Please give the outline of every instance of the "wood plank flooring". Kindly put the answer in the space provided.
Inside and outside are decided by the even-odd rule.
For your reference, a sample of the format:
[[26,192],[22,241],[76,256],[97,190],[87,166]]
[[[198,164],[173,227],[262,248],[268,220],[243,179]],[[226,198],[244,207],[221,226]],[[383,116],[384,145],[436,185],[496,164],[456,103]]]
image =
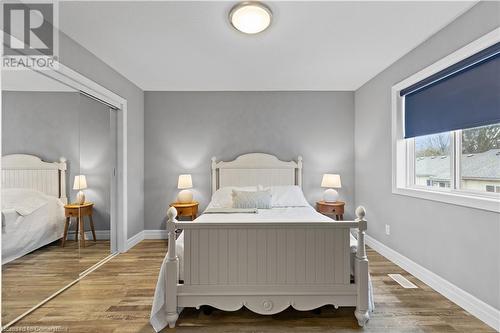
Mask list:
[[[257,315],[245,309],[234,312],[226,312],[215,310],[210,316],[194,309],[185,309],[179,319],[175,330],[164,329],[164,332],[203,332],[244,333],[285,332],[309,333],[324,332],[375,332],[379,333],[458,332],[477,333],[495,331],[372,250],[368,250],[370,269],[372,276],[376,308],[370,321],[364,329],[358,327],[353,314],[355,308],[340,308],[336,310],[331,306],[324,306],[320,314],[315,314],[311,311],[301,312],[289,309],[277,315],[267,316]],[[160,265],[166,252],[166,242],[149,240],[142,242],[128,252],[118,256],[65,292],[12,327],[11,331],[19,331],[27,327],[36,327],[38,332],[97,332],[101,333],[154,332],[149,323],[149,314]],[[418,289],[404,289],[386,274],[399,273],[418,286]]]
[[56,241],[2,266],[2,324],[6,324],[71,282],[78,278],[79,274],[110,254],[110,242],[106,240],[98,240],[97,242],[87,241],[85,248],[78,248],[78,243],[74,241],[67,241],[64,249],[60,245],[60,241]]

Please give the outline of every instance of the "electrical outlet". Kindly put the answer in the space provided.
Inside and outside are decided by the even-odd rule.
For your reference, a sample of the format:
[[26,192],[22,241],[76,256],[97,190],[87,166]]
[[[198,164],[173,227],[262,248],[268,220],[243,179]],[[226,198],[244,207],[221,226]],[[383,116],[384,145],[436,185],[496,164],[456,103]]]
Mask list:
[[390,235],[390,225],[386,224],[385,227],[385,231],[386,235]]

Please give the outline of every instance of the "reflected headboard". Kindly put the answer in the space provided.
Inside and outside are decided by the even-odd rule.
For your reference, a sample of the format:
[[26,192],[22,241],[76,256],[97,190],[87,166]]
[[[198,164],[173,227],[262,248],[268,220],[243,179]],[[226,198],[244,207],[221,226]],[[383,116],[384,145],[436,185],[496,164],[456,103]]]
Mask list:
[[59,162],[44,162],[38,157],[33,155],[19,154],[14,154],[10,155],[6,155],[1,158],[1,182],[2,188],[22,188],[33,189],[58,198],[64,203],[67,203],[66,188],[66,172],[67,166],[65,158],[60,158]]
[[297,162],[293,161],[282,161],[273,155],[261,153],[250,153],[238,156],[235,160],[226,162],[222,161],[217,161],[215,157],[212,157],[212,194],[218,189],[222,187],[233,186],[246,186],[261,185],[265,186],[296,185],[302,187],[302,157],[298,156]]

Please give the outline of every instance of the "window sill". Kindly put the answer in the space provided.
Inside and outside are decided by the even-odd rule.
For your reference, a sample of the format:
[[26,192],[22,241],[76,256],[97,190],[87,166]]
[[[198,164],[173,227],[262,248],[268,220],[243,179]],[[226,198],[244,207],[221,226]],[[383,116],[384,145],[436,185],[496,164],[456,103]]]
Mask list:
[[499,198],[478,196],[450,191],[436,191],[418,188],[410,188],[393,188],[392,193],[402,195],[423,199],[457,205],[472,208],[495,212],[500,213],[500,202]]

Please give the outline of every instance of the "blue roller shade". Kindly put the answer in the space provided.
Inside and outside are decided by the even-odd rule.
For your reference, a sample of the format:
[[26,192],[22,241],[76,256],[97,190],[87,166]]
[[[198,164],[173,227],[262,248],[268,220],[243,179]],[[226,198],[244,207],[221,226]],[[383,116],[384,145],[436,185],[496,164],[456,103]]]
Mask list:
[[500,123],[500,42],[486,49],[401,91],[400,94],[405,97],[405,138],[437,133],[486,125]]

